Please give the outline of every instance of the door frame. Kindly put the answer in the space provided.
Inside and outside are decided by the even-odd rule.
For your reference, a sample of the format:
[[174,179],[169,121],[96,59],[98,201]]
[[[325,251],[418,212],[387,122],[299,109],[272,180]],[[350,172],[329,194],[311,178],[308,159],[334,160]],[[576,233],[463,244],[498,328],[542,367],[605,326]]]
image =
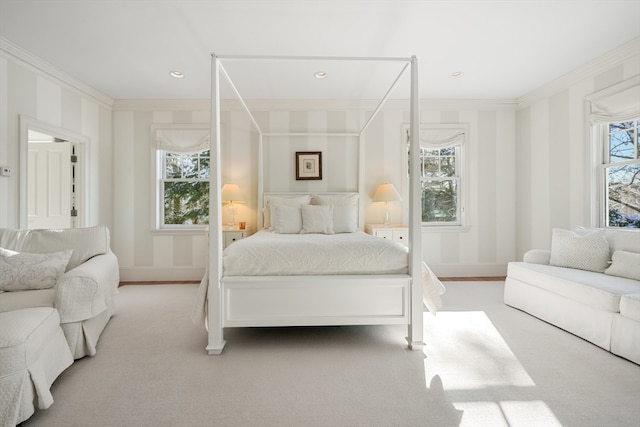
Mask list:
[[78,156],[78,163],[76,167],[75,186],[76,201],[75,205],[78,212],[75,222],[75,227],[82,227],[86,225],[86,220],[89,216],[89,199],[87,193],[89,186],[87,170],[88,157],[90,138],[86,136],[21,114],[19,120],[20,131],[19,136],[20,141],[19,162],[20,167],[19,180],[19,228],[23,229],[28,228],[28,139],[29,129],[69,141],[75,148],[76,156]]

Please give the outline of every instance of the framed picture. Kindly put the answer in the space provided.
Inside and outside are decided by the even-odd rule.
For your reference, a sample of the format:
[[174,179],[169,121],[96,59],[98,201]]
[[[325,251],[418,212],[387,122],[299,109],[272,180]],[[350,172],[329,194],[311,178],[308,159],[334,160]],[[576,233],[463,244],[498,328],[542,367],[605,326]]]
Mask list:
[[322,152],[296,152],[296,180],[322,180]]

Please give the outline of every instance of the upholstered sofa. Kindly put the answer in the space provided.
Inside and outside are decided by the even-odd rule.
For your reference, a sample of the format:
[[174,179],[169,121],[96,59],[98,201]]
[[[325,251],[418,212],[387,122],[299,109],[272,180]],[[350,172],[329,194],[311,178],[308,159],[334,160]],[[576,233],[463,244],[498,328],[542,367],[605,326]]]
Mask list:
[[575,231],[553,229],[551,250],[536,249],[528,251],[521,262],[509,262],[504,292],[504,302],[576,335],[611,352],[634,362],[640,365],[640,230],[579,228]]
[[110,234],[106,225],[73,229],[39,230],[0,229],[0,312],[36,307],[54,307],[58,312],[62,329],[74,359],[95,355],[97,342],[106,325],[114,312],[113,298],[119,285],[119,268],[117,258],[110,248]]

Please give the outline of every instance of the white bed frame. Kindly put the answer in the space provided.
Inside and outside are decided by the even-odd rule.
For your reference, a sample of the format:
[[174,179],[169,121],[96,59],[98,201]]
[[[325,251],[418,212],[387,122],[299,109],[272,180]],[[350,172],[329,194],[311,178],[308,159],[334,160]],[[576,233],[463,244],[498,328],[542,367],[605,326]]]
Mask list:
[[[212,59],[210,206],[221,206],[221,198],[220,75],[224,74],[259,134],[259,171],[258,206],[262,206],[264,194],[262,175],[263,168],[262,137],[274,135],[262,132],[252,114],[224,68],[221,61],[266,60],[280,60],[393,61],[405,64],[373,114],[357,134],[321,134],[325,136],[356,136],[360,138],[382,107],[405,71],[410,70],[411,77],[410,102],[410,142],[409,215],[409,274],[393,275],[325,275],[301,276],[224,276],[222,258],[222,215],[220,209],[210,209],[210,231],[209,282],[207,294],[207,318],[208,344],[206,348],[209,354],[220,354],[225,347],[224,328],[230,327],[402,324],[408,325],[407,341],[410,349],[423,349],[423,310],[422,287],[421,220],[420,203],[412,202],[421,200],[418,156],[419,150],[419,111],[417,58],[297,57],[249,56],[220,56],[213,54]],[[358,183],[360,195],[364,194],[362,170],[360,166]],[[362,227],[362,205],[364,197],[360,197],[360,223]],[[361,160],[365,149],[362,142],[359,147]]]

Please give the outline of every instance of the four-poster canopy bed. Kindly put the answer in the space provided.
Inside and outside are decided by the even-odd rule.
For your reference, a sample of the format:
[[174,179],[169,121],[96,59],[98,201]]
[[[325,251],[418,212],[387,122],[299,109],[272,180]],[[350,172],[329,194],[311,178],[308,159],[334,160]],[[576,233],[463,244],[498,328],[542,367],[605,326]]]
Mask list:
[[[220,209],[210,209],[210,249],[208,269],[198,293],[201,313],[193,318],[205,319],[208,332],[208,354],[221,354],[225,345],[223,332],[226,327],[403,324],[408,326],[407,342],[411,349],[421,349],[423,345],[423,300],[433,312],[444,289],[422,260],[419,162],[419,119],[417,58],[291,57],[237,56],[218,56],[213,54],[212,59],[210,207],[221,206],[221,155],[220,76],[224,75],[258,133],[258,207],[273,215],[285,215],[286,209],[307,212],[307,201],[314,197],[322,204],[322,198],[338,204],[340,200],[356,200],[357,223],[353,233],[299,234],[281,234],[271,231],[259,232],[228,247],[223,254],[222,214]],[[402,65],[402,69],[385,95],[359,132],[322,134],[327,137],[346,134],[359,139],[358,191],[332,194],[266,193],[263,187],[263,138],[275,135],[263,132],[224,67],[222,61],[266,60],[277,61],[319,60],[328,61],[392,61]],[[408,249],[399,244],[365,234],[361,231],[364,226],[364,176],[362,135],[380,110],[401,77],[408,69],[410,73],[410,130],[409,227]],[[333,271],[331,265],[339,265],[342,261],[323,261],[309,269],[247,271],[233,267],[240,265],[276,265],[270,254],[280,243],[264,242],[271,237],[293,241],[304,241],[303,245],[323,244],[327,241],[364,240],[365,247],[391,243],[397,247],[375,249],[372,258],[354,260],[361,265]],[[361,270],[362,265],[379,266],[382,252],[389,259],[390,250],[397,251],[401,246],[403,265],[375,270]],[[300,248],[275,256],[282,260],[304,251]],[[263,253],[248,246],[252,240],[270,249]],[[330,204],[332,210],[323,212],[336,218],[339,209]],[[272,225],[263,223],[262,215],[258,215],[258,229]],[[290,261],[291,265],[305,265],[304,261]],[[342,247],[343,253],[356,253],[347,247]],[[276,208],[282,200],[287,208]],[[319,271],[323,264],[329,266],[325,271]],[[329,253],[340,253],[333,249],[325,249]],[[300,198],[305,199],[300,204],[293,201]],[[233,256],[239,256],[234,265]]]

